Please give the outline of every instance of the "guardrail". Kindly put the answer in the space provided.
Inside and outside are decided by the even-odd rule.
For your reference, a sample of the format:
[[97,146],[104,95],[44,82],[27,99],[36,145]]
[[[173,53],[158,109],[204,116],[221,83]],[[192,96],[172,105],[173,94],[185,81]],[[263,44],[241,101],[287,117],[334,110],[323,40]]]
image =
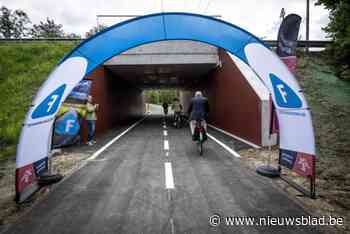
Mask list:
[[[32,38],[12,39],[8,39],[0,38],[0,43],[11,43],[40,42],[80,42],[84,40],[86,39],[76,38]],[[333,41],[319,40],[306,41],[304,40],[299,40],[298,43],[298,47],[304,48],[308,46],[310,48],[324,48],[331,44],[332,42]],[[277,45],[277,40],[263,40],[264,42],[272,47],[276,47]]]

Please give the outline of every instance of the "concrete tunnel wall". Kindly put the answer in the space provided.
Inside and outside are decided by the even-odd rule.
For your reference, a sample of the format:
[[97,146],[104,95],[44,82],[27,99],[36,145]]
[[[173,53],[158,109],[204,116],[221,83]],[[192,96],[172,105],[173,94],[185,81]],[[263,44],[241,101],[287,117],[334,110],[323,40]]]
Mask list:
[[[100,66],[86,77],[87,80],[92,80],[91,94],[95,103],[99,103],[99,108],[97,112],[96,133],[97,136],[116,126],[128,123],[141,117],[145,112],[142,90],[131,86],[126,82],[112,74],[105,66]],[[86,139],[87,131],[86,123],[83,124],[83,138]]]

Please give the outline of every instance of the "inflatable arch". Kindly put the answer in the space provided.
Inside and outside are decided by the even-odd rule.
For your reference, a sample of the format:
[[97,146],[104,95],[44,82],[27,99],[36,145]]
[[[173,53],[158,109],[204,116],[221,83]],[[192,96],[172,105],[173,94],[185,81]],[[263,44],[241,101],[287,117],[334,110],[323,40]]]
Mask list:
[[149,43],[166,40],[189,40],[198,41],[219,47],[236,56],[249,66],[260,78],[271,93],[272,99],[275,106],[280,128],[280,137],[279,141],[281,153],[280,163],[292,169],[301,175],[310,177],[314,176],[315,149],[313,128],[309,109],[299,85],[288,69],[275,53],[259,39],[248,32],[236,26],[221,20],[201,15],[184,13],[159,13],[140,17],[117,24],[84,41],[63,58],[52,72],[37,94],[26,116],[21,133],[17,151],[16,166],[16,187],[17,201],[21,201],[38,189],[37,178],[47,170],[48,158],[51,148],[51,141],[52,131],[55,115],[62,103],[76,85],[88,74],[108,59],[134,47]]

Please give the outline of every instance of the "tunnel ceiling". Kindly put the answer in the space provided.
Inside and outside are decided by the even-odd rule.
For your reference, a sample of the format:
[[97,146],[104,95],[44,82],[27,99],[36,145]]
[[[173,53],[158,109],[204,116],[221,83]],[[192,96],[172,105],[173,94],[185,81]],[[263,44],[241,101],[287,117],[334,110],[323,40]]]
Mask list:
[[161,41],[140,46],[129,50],[109,60],[104,64],[115,76],[123,79],[141,88],[158,88],[187,87],[191,86],[207,75],[207,73],[217,67],[220,62],[218,52],[218,48],[201,42],[181,40],[174,40],[170,41]]
[[123,79],[129,82],[133,85],[139,87],[143,89],[152,88],[170,88],[179,87],[184,88],[193,86],[197,82],[202,79],[212,70],[216,68],[216,64],[171,64],[167,65],[161,64],[163,65],[130,65],[110,66],[106,66],[115,76]]

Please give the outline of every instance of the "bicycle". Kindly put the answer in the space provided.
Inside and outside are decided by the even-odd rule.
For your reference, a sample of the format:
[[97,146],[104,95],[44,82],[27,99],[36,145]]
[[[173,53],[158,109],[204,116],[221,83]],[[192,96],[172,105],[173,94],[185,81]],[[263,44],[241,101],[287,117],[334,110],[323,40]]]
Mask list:
[[182,117],[180,112],[175,112],[174,115],[174,126],[177,128],[181,128],[182,126]]
[[203,144],[207,139],[207,135],[205,129],[202,125],[202,120],[197,120],[194,132],[194,140],[195,140],[197,144],[197,148],[198,152],[202,157],[203,154]]

